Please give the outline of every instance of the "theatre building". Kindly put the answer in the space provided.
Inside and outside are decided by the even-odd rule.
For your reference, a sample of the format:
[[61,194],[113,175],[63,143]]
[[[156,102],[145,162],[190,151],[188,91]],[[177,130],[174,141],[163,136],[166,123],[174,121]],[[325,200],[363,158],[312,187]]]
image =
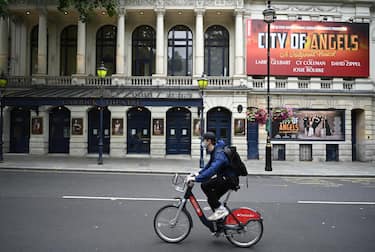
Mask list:
[[[204,129],[213,131],[228,144],[235,145],[243,159],[264,159],[267,131],[270,130],[273,160],[340,161],[375,161],[375,5],[372,0],[350,1],[271,1],[277,17],[270,27],[270,104],[273,122],[266,128],[263,111],[267,111],[267,25],[263,20],[263,11],[267,6],[264,1],[236,0],[157,0],[139,0],[119,1],[116,15],[110,17],[105,9],[99,9],[83,21],[75,9],[57,10],[58,1],[14,0],[9,3],[7,16],[0,19],[0,71],[7,80],[7,87],[2,89],[4,153],[42,154],[56,153],[74,156],[97,155],[99,139],[102,135],[104,153],[110,157],[200,158],[200,117],[203,112]],[[208,87],[200,91],[198,84],[204,72],[207,76]],[[98,76],[98,72],[103,67],[107,68],[106,77]],[[103,131],[99,131],[102,113]]]

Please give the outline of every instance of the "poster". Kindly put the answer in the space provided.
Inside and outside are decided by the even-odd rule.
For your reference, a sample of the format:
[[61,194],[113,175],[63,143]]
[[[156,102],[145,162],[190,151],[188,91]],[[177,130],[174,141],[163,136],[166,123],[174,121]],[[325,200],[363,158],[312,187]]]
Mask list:
[[200,119],[194,119],[193,122],[193,136],[200,136],[201,134]]
[[32,120],[32,126],[31,124],[32,128],[31,133],[34,135],[39,135],[43,134],[43,118],[41,117],[33,117]]
[[244,136],[245,134],[245,119],[234,119],[234,135],[237,136]]
[[122,136],[123,134],[123,119],[121,118],[113,118],[112,121],[112,135],[115,136]]
[[313,140],[324,141],[345,141],[345,110],[339,110],[329,109],[325,110],[311,109],[300,109],[298,110],[294,110],[294,116],[291,118],[283,121],[277,120],[272,120],[272,138],[275,140],[302,140],[309,141]]
[[[271,24],[270,35],[270,74],[276,76],[306,76],[329,77],[361,77],[365,78],[369,76],[369,23],[363,23],[328,22],[306,21],[277,21]],[[247,19],[247,75],[267,75],[267,24],[262,20],[257,20]]]
[[83,118],[72,118],[72,135],[83,135]]
[[164,135],[164,119],[153,119],[153,135],[161,136]]

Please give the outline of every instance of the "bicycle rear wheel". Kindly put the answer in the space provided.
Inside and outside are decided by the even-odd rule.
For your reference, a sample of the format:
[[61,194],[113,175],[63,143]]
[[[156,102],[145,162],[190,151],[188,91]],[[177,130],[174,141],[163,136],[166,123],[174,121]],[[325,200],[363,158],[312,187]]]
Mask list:
[[184,209],[182,210],[176,223],[171,223],[176,216],[179,207],[172,205],[168,205],[161,208],[156,214],[154,218],[154,229],[159,238],[166,242],[173,243],[177,243],[182,241],[189,235],[192,225],[192,220],[190,214]]
[[263,224],[261,220],[250,220],[245,226],[242,230],[226,230],[224,231],[227,239],[233,244],[239,247],[250,247],[254,245],[261,239],[263,232]]

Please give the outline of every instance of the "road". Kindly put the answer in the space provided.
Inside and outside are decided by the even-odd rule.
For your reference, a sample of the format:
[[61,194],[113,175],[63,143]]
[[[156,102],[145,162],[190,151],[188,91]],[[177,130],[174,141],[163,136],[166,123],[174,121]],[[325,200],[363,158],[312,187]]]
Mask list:
[[[153,216],[160,207],[171,202],[174,197],[180,195],[171,184],[171,175],[149,175],[102,173],[44,172],[8,171],[0,169],[0,252],[29,251],[127,251],[161,251],[234,251],[245,250],[233,247],[224,237],[216,238],[201,224],[192,211],[194,226],[189,237],[180,244],[166,244],[155,235],[153,228]],[[245,180],[241,180],[242,188],[231,196],[230,207],[248,206],[261,212],[264,219],[265,232],[261,241],[256,246],[247,250],[268,252],[279,251],[297,252],[348,251],[375,251],[374,227],[375,223],[375,178],[325,178],[303,177],[249,177],[249,187],[245,186]],[[205,199],[197,185],[194,190],[198,199]],[[207,207],[206,202],[199,202],[203,207]]]

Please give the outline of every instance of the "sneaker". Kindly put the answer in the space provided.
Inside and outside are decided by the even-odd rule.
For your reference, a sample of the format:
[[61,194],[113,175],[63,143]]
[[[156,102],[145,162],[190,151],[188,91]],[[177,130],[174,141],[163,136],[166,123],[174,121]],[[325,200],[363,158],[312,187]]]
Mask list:
[[212,215],[207,218],[207,219],[211,221],[215,221],[223,218],[229,214],[228,210],[227,209],[223,207],[219,207],[219,208],[215,210],[215,211]]

